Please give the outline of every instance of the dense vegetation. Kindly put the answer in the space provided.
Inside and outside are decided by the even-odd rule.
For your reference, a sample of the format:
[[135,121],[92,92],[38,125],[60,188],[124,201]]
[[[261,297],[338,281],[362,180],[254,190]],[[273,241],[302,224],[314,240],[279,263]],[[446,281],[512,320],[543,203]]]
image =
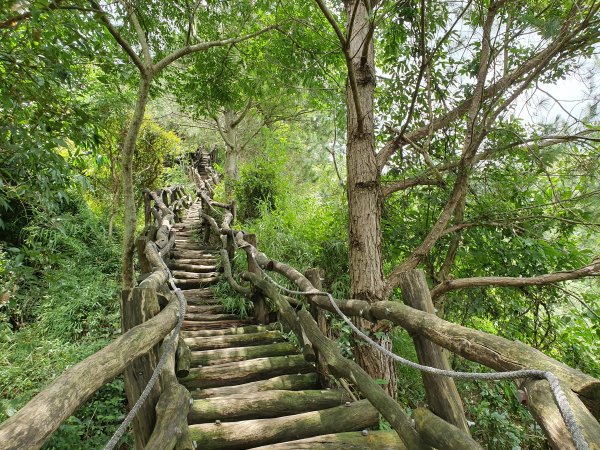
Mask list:
[[[439,315],[454,322],[521,341],[595,377],[600,377],[600,287],[593,276],[599,273],[600,236],[597,59],[600,25],[597,1],[505,1],[299,2],[181,2],[8,0],[0,5],[0,422],[12,414],[61,371],[107,344],[119,331],[118,288],[133,283],[132,237],[139,228],[141,188],[188,183],[185,171],[188,155],[199,147],[218,154],[217,169],[226,177],[217,196],[238,202],[242,227],[257,234],[262,251],[301,270],[313,267],[325,268],[325,287],[337,296],[368,299],[398,298],[397,274],[416,266],[426,271]],[[545,448],[543,436],[517,398],[515,384],[459,383],[475,438],[493,448]],[[125,411],[122,381],[116,380],[102,390],[54,435],[47,448],[94,448],[103,445]],[[335,323],[344,352],[391,381],[386,387],[408,409],[425,403],[419,374],[360,353],[345,325]],[[402,356],[416,358],[409,335],[374,333]],[[574,280],[557,283],[551,278],[532,287],[508,277],[528,277],[570,272]],[[482,370],[471,363],[455,357],[451,364],[461,370]],[[224,290],[232,309],[241,303]],[[491,276],[503,278],[487,283],[480,279]]]

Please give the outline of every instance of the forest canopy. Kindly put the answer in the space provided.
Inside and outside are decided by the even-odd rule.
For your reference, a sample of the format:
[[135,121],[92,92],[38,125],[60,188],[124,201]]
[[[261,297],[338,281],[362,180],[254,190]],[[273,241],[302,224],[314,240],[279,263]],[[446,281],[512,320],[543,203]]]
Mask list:
[[[268,1],[6,0],[0,7],[0,357],[0,420],[5,420],[63,369],[107,344],[119,331],[119,290],[132,288],[140,271],[134,257],[135,236],[144,228],[142,192],[180,183],[195,192],[186,169],[196,149],[216,156],[215,166],[223,179],[215,195],[222,202],[236,201],[240,228],[257,234],[263,252],[302,271],[314,267],[324,268],[324,287],[337,297],[368,301],[400,300],[403,275],[416,268],[424,271],[437,316],[461,325],[522,342],[596,378],[600,377],[600,180],[599,66],[600,2],[593,0],[426,0]],[[515,385],[459,381],[458,385],[474,439],[490,448],[546,448],[545,439],[529,413],[520,406]],[[342,349],[407,410],[427,403],[419,376],[366,345],[358,345],[350,329],[340,320],[334,333]],[[90,446],[103,444],[124,408],[122,383],[118,379],[104,388],[55,435],[52,448],[67,448],[89,438]],[[414,360],[415,352],[410,335],[357,318],[356,324],[384,347]],[[482,367],[456,355],[449,360],[453,368],[472,372]]]

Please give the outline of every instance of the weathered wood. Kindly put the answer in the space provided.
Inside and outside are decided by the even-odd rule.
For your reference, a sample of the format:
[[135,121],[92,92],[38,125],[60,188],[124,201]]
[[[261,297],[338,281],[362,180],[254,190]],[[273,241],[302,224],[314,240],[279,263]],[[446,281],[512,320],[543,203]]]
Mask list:
[[185,295],[187,299],[189,297],[206,298],[214,298],[214,293],[212,289],[210,288],[199,288],[197,289],[190,289],[185,291]]
[[247,393],[260,392],[271,390],[301,390],[315,388],[317,387],[317,377],[316,373],[307,373],[305,374],[284,375],[254,382],[246,383],[233,386],[228,386],[192,391],[193,398],[208,398]]
[[[254,306],[254,316],[257,322],[261,324],[269,324],[269,310],[262,293],[254,291],[251,299]],[[248,253],[247,258],[247,267],[249,272],[257,274],[260,274],[260,270],[253,258],[252,259]],[[250,244],[257,248],[258,244],[257,237],[255,234],[244,234],[244,240]]]
[[178,302],[172,302],[155,317],[132,329],[99,351],[64,372],[15,414],[0,425],[0,440],[3,450],[39,449],[58,427],[64,421],[99,388],[122,372],[131,361],[156,345],[175,325],[177,321],[176,314],[178,310]]
[[245,296],[249,296],[252,292],[251,287],[242,285],[235,280],[233,276],[228,253],[226,249],[222,249],[220,252],[221,256],[221,262],[223,269],[223,275],[231,287],[237,292]]
[[269,331],[274,331],[274,326],[252,325],[247,326],[216,330],[204,330],[190,331],[182,332],[182,335],[189,338],[194,337],[212,337],[230,335],[250,334],[255,333]]
[[[534,418],[541,426],[551,446],[556,450],[576,450],[571,436],[557,407],[548,384],[545,380],[529,380],[524,383],[524,387],[527,394],[527,405]],[[565,389],[567,399],[577,418],[578,423],[591,450],[600,450],[600,425],[591,413],[573,392]]]
[[208,278],[200,279],[175,279],[175,283],[177,287],[184,289],[193,288],[198,288],[204,286],[208,286],[216,283],[220,279],[216,276]]
[[285,341],[285,337],[280,333],[276,331],[262,331],[257,333],[222,335],[224,336],[217,336],[190,338],[184,338],[191,350],[208,350],[221,348],[234,347],[253,346]]
[[173,277],[177,279],[196,279],[203,280],[211,278],[215,278],[219,276],[217,272],[210,272],[206,273],[202,272],[201,273],[195,272],[189,272],[177,270],[173,270],[172,273]]
[[182,337],[183,336],[179,336],[178,339],[176,352],[175,357],[175,372],[178,377],[184,377],[190,374],[189,373],[191,362],[191,352],[189,348]]
[[360,432],[359,431],[324,435],[314,437],[258,447],[256,447],[252,450],[363,450],[367,449],[372,450],[408,450],[394,431],[374,431]]
[[[467,433],[470,434],[461,399],[455,384],[452,378],[433,375],[421,372],[428,404],[433,413]],[[403,274],[400,278],[400,285],[404,302],[414,308],[434,315],[434,306],[429,293],[429,289],[424,274],[421,270],[413,270]],[[426,366],[448,370],[452,370],[449,363],[441,348],[424,337],[417,335],[412,335],[419,363]]]
[[289,415],[329,408],[341,405],[351,400],[345,392],[337,390],[308,390],[300,391],[278,390],[272,390],[258,393],[238,394],[229,396],[195,400],[188,416],[189,424],[220,420],[221,422],[237,420],[269,418]]
[[465,432],[452,424],[437,416],[427,409],[423,408],[418,408],[412,412],[416,428],[423,441],[435,448],[447,450],[482,450],[484,449]]
[[184,264],[179,261],[181,260],[175,260],[169,264],[170,268],[175,270],[188,272],[195,273],[199,273],[216,272],[218,267],[215,265],[190,264]]
[[[317,359],[316,362],[317,372],[319,376],[322,387],[328,387],[330,383],[330,375],[327,366],[327,364],[323,356],[319,354],[317,350],[315,350]],[[311,303],[310,313],[317,323],[320,330],[324,336],[329,337],[327,327],[327,323],[324,311],[315,304]],[[306,271],[305,274],[306,278],[310,281],[314,288],[318,290],[322,290],[322,278],[323,272],[319,269],[314,268]]]
[[[382,301],[370,304],[360,300],[336,300],[337,304],[344,313],[350,316],[359,316],[371,321],[388,320],[405,328],[408,332],[418,334],[462,357],[499,371],[530,369],[546,370],[552,372],[572,390],[578,394],[580,398],[595,415],[600,409],[600,380],[568,366],[547,356],[540,351],[518,341],[511,341],[502,337],[476,330],[446,321],[433,314],[427,313],[397,302]],[[326,296],[314,296],[316,303],[322,308],[335,312]]]
[[217,321],[232,320],[236,320],[240,318],[237,314],[210,314],[194,313],[190,313],[185,316],[186,320],[205,321]]
[[[121,293],[121,326],[124,333],[135,327],[147,321],[156,315],[160,310],[155,289],[135,288],[131,291],[127,290]],[[135,404],[151,377],[159,358],[159,349],[157,345],[146,354],[134,359],[124,372],[125,389],[130,409]],[[157,383],[151,391],[148,398],[140,408],[133,421],[133,433],[137,448],[143,448],[149,439],[155,424],[156,419],[155,406],[160,396],[160,387]]]
[[288,440],[298,439],[323,434],[333,433],[350,430],[360,430],[378,424],[379,418],[377,411],[367,400],[352,403],[349,407],[343,406],[270,419],[260,419],[217,424],[200,424],[190,425],[190,434],[203,450],[230,450],[243,449]]
[[136,239],[136,249],[140,265],[140,269],[141,273],[152,273],[153,269],[145,253],[145,249],[148,242],[148,236],[142,235]]
[[[343,357],[336,343],[328,339],[322,334],[313,318],[308,311],[302,310],[297,313],[299,323],[310,339],[312,343],[323,355],[331,372],[354,382],[361,393],[375,405],[379,411],[388,421],[392,427],[398,434],[408,448],[417,450],[428,448],[421,440],[411,424],[410,420],[404,412],[401,406],[392,399],[358,364]],[[245,273],[244,277],[262,290],[264,294],[273,300],[278,306],[283,303],[287,303],[273,286],[265,280],[253,274]]]
[[191,352],[191,363],[195,365],[205,366],[222,364],[226,363],[273,356],[283,356],[297,353],[297,349],[294,344],[287,342],[281,342],[272,344],[244,347],[239,347],[210,350]]
[[223,313],[224,309],[223,305],[219,304],[213,304],[211,305],[188,305],[186,312],[193,314],[218,314]]
[[172,333],[165,338],[161,347],[161,354],[168,350],[169,354],[160,375],[162,393],[156,405],[156,425],[144,450],[170,450],[176,448],[182,450],[193,450],[193,444],[189,436],[187,417],[192,401],[190,393],[184,387],[179,384],[175,375],[175,353],[173,348],[167,349],[167,344]]
[[296,374],[309,372],[314,369],[310,364],[305,361],[302,355],[292,355],[256,359],[198,368],[191,368],[188,376],[180,379],[181,384],[189,388],[209,388],[244,383],[277,376],[295,373]]

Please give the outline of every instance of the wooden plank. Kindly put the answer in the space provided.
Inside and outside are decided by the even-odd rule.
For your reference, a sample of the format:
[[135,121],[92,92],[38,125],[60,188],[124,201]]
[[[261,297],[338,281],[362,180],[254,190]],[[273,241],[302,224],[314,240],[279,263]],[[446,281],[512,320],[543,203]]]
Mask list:
[[367,430],[366,432],[360,431],[322,435],[310,438],[285,442],[266,446],[256,447],[252,450],[363,450],[367,449],[372,450],[407,450],[395,431],[375,431]]
[[189,388],[200,388],[204,389],[214,387],[227,386],[275,377],[280,375],[306,373],[314,370],[313,366],[306,362],[302,355],[292,355],[290,356],[281,356],[265,358],[261,358],[198,368],[191,368],[188,376],[180,379],[181,384]]
[[271,390],[263,392],[255,393],[236,394],[229,396],[194,400],[193,404],[188,416],[188,420],[190,424],[220,420],[227,421],[251,419],[270,418],[329,408],[342,405],[351,400],[346,392],[338,390],[304,390],[300,391],[278,390]]
[[317,435],[356,430],[360,430],[379,424],[379,415],[377,411],[367,400],[352,403],[349,407],[344,406],[269,419],[261,419],[215,424],[200,424],[190,425],[190,434],[203,450],[230,450],[245,449],[257,446],[289,440],[294,440]]
[[285,389],[292,391],[298,391],[304,389],[313,389],[317,387],[317,373],[304,373],[306,374],[283,375],[276,377],[270,378],[266,380],[254,381],[250,383],[239,384],[235,386],[225,386],[216,388],[204,389],[200,389],[192,391],[192,398],[200,398],[221,397],[225,395],[242,394],[253,392],[260,392],[278,389],[278,390]]

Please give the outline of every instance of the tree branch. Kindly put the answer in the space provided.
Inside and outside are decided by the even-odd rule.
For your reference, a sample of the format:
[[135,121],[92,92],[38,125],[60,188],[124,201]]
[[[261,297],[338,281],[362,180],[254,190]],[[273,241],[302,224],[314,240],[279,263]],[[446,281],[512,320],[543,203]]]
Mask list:
[[152,60],[146,35],[131,4],[126,0],[120,0],[123,5],[129,14],[132,23],[136,32],[139,41],[142,48],[142,53],[144,57],[144,61],[147,66],[151,66]]
[[90,0],[90,3],[94,9],[100,11],[95,13],[101,20],[105,27],[121,47],[128,55],[137,67],[143,77],[148,77],[148,72],[147,68],[128,42],[124,39],[116,28],[112,24],[108,18],[108,13],[102,10],[99,4],[94,0]]
[[459,289],[472,287],[485,286],[517,287],[534,286],[538,286],[550,284],[593,276],[600,276],[600,259],[596,259],[589,265],[570,271],[564,271],[527,278],[519,277],[479,277],[465,278],[445,281],[434,288],[431,293],[433,299],[449,291]]
[[158,62],[153,67],[153,72],[157,73],[161,71],[170,64],[180,58],[189,54],[206,50],[215,47],[225,46],[242,42],[259,36],[277,27],[276,25],[272,25],[254,33],[238,38],[232,38],[215,41],[204,42],[189,46],[183,47],[171,53]]
[[[588,41],[575,39],[577,33],[587,26],[588,17],[575,27],[574,31],[567,33],[567,27],[572,23],[571,18],[565,22],[561,31],[554,40],[543,49],[533,56],[512,72],[485,88],[483,94],[483,100],[501,95],[516,82],[529,74],[529,72],[540,67],[545,67],[553,58],[561,53],[569,44],[573,44],[572,50],[581,49]],[[425,136],[431,131],[436,131],[448,125],[469,111],[473,98],[476,94],[463,100],[453,109],[436,118],[432,122],[406,134],[407,138],[413,141],[417,141]],[[377,156],[378,165],[383,168],[391,156],[400,148],[408,142],[398,129],[394,129],[396,135],[386,143]],[[600,6],[596,5],[592,10],[596,11]]]
[[[0,23],[0,29],[13,28],[21,22],[30,19],[32,16],[32,11],[28,11],[21,14],[16,15]],[[62,0],[56,0],[51,2],[46,6],[40,9],[43,11],[49,11],[54,10],[59,8]]]

